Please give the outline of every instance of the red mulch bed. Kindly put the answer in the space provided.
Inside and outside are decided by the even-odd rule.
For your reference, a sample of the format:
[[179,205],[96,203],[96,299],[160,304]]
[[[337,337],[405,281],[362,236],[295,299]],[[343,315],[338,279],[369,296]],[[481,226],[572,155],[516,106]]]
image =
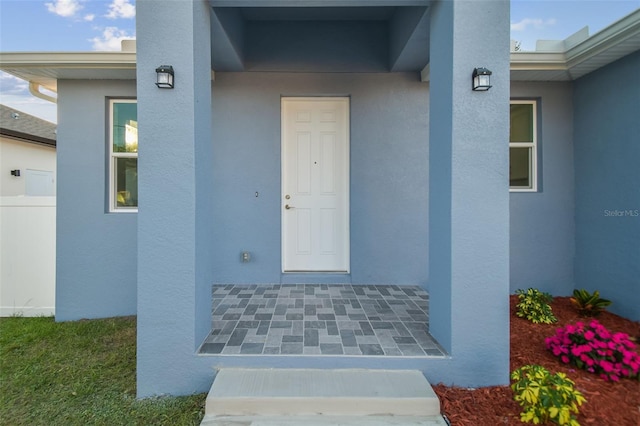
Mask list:
[[[563,372],[576,383],[576,387],[588,400],[580,408],[580,413],[577,418],[581,425],[606,426],[640,426],[640,381],[633,379],[622,379],[619,383],[608,382],[591,373],[563,364],[546,349],[544,339],[553,335],[558,327],[579,321],[590,321],[579,316],[567,297],[556,297],[551,305],[554,315],[559,319],[556,324],[534,324],[525,319],[516,317],[515,311],[518,296],[512,295],[510,299],[511,306],[510,343],[510,372],[526,364],[540,364],[552,373]],[[508,386],[485,387],[472,390],[439,384],[433,387],[440,399],[443,414],[447,416],[453,426],[481,426],[514,425],[522,424],[519,419],[521,408],[513,399],[513,394]],[[605,311],[596,319],[612,332],[623,332],[636,339],[636,349],[640,354],[640,324]]]

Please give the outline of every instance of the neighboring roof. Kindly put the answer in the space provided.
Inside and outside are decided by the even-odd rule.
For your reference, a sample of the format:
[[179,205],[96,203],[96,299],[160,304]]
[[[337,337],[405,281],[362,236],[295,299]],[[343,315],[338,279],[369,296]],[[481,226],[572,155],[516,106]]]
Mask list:
[[[564,41],[539,43],[538,50],[532,52],[511,52],[511,81],[569,81],[581,77],[640,49],[640,9],[637,10],[590,37],[585,29]],[[0,69],[17,77],[56,92],[58,79],[101,79],[112,80],[136,78],[136,55],[133,49],[120,52],[33,52],[0,53]]]
[[12,108],[0,104],[0,135],[14,138],[18,138],[29,142],[56,147],[56,124],[49,122]]

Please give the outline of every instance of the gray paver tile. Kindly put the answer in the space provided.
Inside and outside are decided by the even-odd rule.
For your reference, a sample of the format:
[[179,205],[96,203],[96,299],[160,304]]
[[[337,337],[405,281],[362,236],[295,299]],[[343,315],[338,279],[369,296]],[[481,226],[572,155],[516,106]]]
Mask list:
[[303,344],[301,343],[282,343],[280,353],[283,354],[302,354],[303,352]]
[[382,348],[379,344],[360,344],[359,347],[363,354],[364,355],[384,355],[384,352]]
[[241,345],[240,353],[243,354],[261,354],[265,345],[262,343],[245,343]]
[[336,355],[339,354],[343,354],[343,348],[341,344],[337,343],[323,343],[321,344],[320,345],[320,350],[322,354],[332,354]]

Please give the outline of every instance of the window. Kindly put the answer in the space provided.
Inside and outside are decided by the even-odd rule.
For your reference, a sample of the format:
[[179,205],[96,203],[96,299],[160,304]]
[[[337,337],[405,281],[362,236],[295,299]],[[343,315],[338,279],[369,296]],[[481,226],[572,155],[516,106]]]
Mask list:
[[510,135],[509,142],[510,164],[509,180],[511,191],[533,192],[537,191],[537,102],[533,100],[512,100],[510,104]]
[[138,187],[137,183],[138,147],[137,116],[137,100],[113,99],[109,101],[110,118],[109,135],[110,170],[109,201],[110,205],[109,212],[121,211],[136,212],[138,205]]

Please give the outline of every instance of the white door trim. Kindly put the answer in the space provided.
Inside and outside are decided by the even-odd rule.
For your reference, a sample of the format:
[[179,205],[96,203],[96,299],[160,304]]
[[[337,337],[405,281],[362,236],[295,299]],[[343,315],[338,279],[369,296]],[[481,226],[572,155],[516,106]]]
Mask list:
[[[281,236],[282,273],[314,272],[329,273],[349,273],[350,267],[349,192],[350,146],[350,124],[349,117],[350,97],[281,97],[281,104]],[[341,140],[337,154],[343,158],[337,164],[339,168],[333,175],[338,177],[339,182],[336,199],[339,206],[336,235],[340,242],[334,245],[338,253],[333,257],[334,261],[327,263],[320,261],[314,262],[310,254],[310,262],[300,267],[301,262],[293,259],[291,246],[291,226],[286,223],[287,215],[298,214],[298,213],[284,207],[288,204],[295,208],[294,194],[288,201],[285,197],[291,190],[291,186],[287,187],[287,183],[291,177],[291,172],[287,170],[288,163],[286,143],[291,131],[291,123],[287,122],[287,108],[293,108],[296,102],[328,103],[339,104],[337,121],[342,123],[338,125],[337,137]],[[324,257],[331,258],[332,254]],[[321,167],[324,162],[320,161]],[[331,266],[326,266],[331,262]]]

